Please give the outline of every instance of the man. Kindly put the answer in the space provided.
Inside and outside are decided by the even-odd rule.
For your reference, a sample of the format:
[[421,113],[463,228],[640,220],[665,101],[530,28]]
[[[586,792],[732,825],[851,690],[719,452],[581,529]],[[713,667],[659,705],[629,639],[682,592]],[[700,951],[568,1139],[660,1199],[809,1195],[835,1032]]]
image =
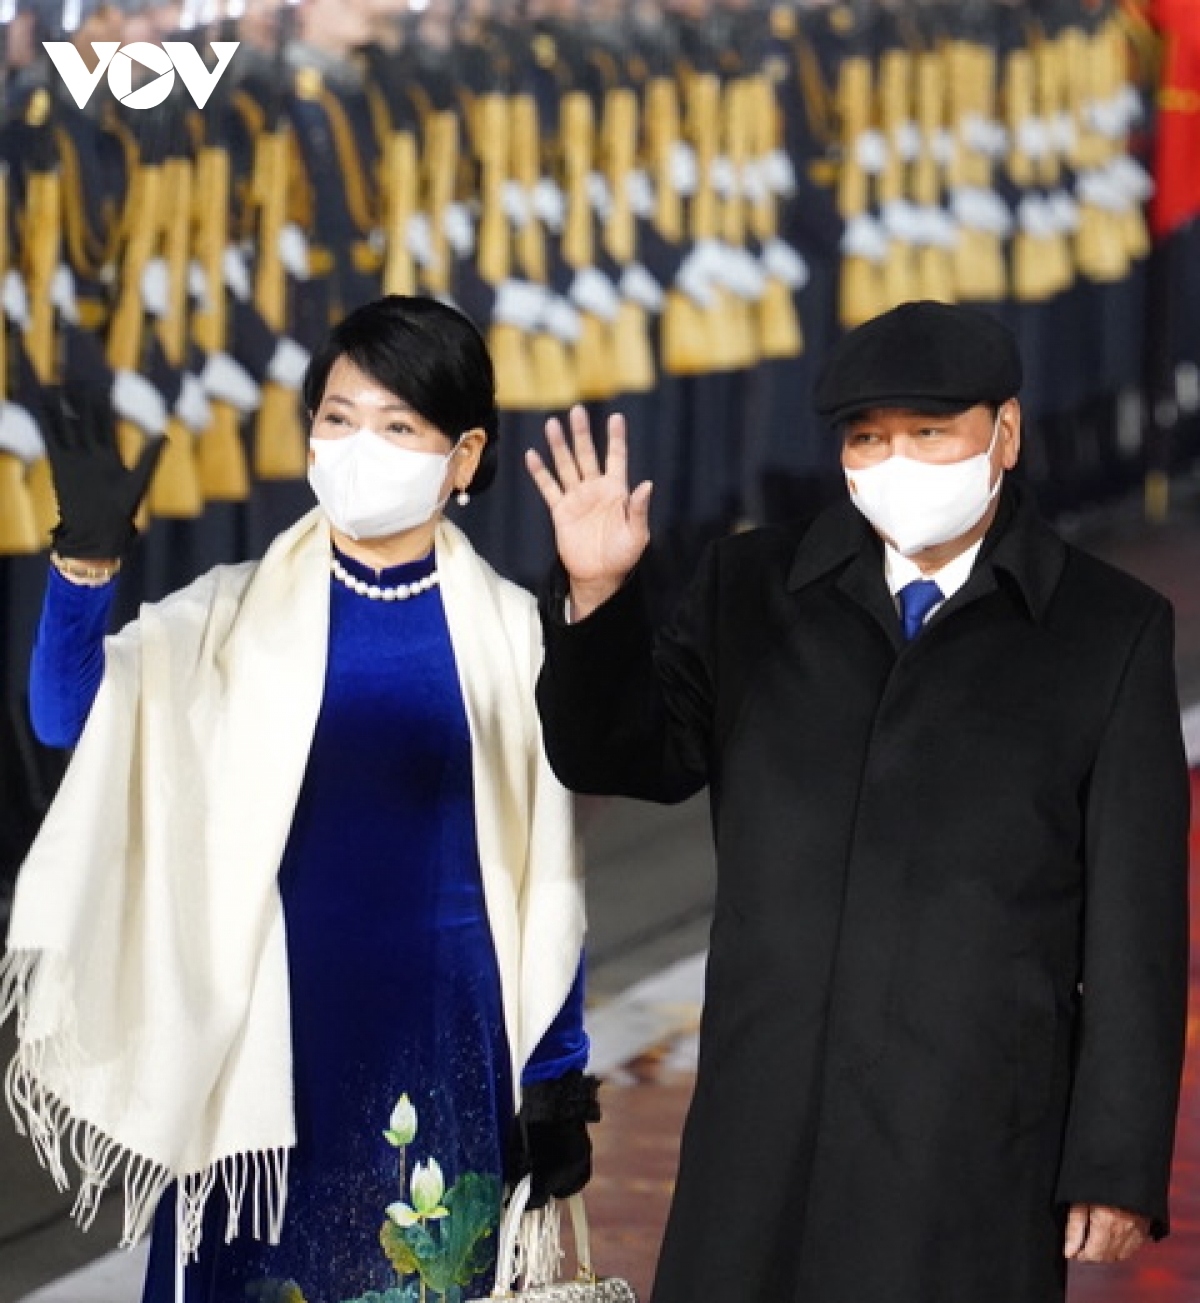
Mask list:
[[1062,1303],[1067,1261],[1120,1261],[1169,1228],[1166,1196],[1183,1046],[1186,983],[1188,787],[1172,667],[1172,610],[1159,595],[1058,539],[1009,477],[1020,454],[1020,361],[1010,332],[980,311],[924,302],[905,304],[849,333],[831,352],[816,384],[817,410],[842,432],[842,460],[851,495],[798,534],[762,529],[716,544],[671,625],[654,639],[643,615],[638,563],[648,539],[649,484],[626,488],[624,427],[613,419],[602,470],[582,412],[572,413],[573,448],[553,422],[547,431],[555,475],[531,452],[528,465],[552,512],[570,599],[546,605],[546,660],[538,690],[549,756],[560,778],[576,790],[674,802],[709,785],[719,873],[698,1077],[654,1296],[657,1303],[692,1303],[702,1298],[809,1303]]

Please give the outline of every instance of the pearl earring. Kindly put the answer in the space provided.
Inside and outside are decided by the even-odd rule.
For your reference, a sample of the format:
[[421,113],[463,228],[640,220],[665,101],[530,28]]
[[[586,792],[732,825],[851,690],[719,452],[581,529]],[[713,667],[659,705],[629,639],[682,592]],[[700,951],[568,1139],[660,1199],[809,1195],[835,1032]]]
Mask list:
[[470,494],[465,490],[460,490],[456,496],[456,502],[461,507],[466,507],[470,501]]

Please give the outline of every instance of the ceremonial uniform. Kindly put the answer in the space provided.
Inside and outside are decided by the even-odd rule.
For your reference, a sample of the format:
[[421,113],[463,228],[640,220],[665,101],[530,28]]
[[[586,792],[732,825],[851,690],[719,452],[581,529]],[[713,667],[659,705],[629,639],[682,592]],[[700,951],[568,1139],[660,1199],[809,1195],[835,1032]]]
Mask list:
[[780,194],[780,232],[785,241],[802,255],[805,279],[795,296],[803,333],[803,350],[800,357],[762,364],[756,466],[758,511],[752,515],[765,523],[805,515],[823,504],[836,482],[827,434],[813,417],[808,399],[815,367],[838,333],[839,248],[845,225],[837,207],[835,187],[839,160],[838,121],[834,92],[846,26],[854,21],[844,6],[797,11],[778,5],[771,13],[769,39],[762,54],[762,70],[775,87],[780,110],[791,192]]

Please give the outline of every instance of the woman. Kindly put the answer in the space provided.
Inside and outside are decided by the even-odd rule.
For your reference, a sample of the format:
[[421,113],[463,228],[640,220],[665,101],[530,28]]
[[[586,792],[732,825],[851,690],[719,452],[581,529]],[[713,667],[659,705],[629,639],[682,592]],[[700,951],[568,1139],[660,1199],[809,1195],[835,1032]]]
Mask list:
[[[488,1290],[503,1178],[531,1168],[540,1197],[578,1190],[591,1168],[585,1122],[597,1116],[581,1021],[582,901],[569,799],[545,763],[531,692],[541,653],[534,600],[496,575],[441,513],[449,497],[485,489],[496,465],[493,367],[475,327],[440,302],[391,296],[351,313],[311,362],[304,390],[311,423],[310,480],[321,506],[275,540],[262,562],[217,568],[101,644],[116,571],[154,456],[125,471],[110,438],[74,419],[51,435],[62,517],[31,676],[34,725],[46,741],[79,748],[21,876],[3,977],[23,1028],[9,1094],[44,1159],[62,1180],[61,1139],[68,1132],[84,1176],[78,1209],[85,1220],[101,1185],[124,1164],[128,1240],[141,1233],[161,1192],[144,1300],[201,1303],[456,1299]],[[514,1119],[514,1082],[524,1087],[513,1160],[503,1162]]]

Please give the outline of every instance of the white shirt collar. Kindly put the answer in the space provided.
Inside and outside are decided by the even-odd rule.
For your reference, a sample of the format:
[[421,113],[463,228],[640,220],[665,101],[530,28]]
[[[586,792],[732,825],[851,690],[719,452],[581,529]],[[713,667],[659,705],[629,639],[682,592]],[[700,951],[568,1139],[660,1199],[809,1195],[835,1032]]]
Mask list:
[[910,582],[920,579],[932,579],[937,583],[946,600],[955,594],[967,581],[982,545],[982,539],[932,575],[924,574],[913,560],[902,555],[885,542],[884,547],[884,559],[885,579],[893,597]]

